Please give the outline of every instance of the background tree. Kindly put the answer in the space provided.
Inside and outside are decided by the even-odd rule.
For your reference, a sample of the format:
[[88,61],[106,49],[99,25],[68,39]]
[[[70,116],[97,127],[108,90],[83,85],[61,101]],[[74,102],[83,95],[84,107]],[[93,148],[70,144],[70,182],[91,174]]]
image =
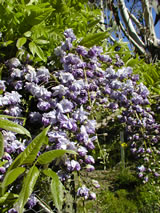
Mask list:
[[[148,62],[155,61],[160,58],[160,41],[157,37],[155,31],[155,25],[159,20],[159,0],[148,1],[150,0],[136,0],[132,1],[126,0],[108,0],[104,1],[93,1],[97,4],[102,6],[103,12],[101,20],[103,19],[104,23],[102,22],[103,25],[107,27],[112,27],[112,31],[118,32],[117,36],[119,38],[123,36],[126,37],[134,48],[135,52],[140,54],[141,56],[146,58]],[[157,15],[154,24],[152,10],[153,6]]]

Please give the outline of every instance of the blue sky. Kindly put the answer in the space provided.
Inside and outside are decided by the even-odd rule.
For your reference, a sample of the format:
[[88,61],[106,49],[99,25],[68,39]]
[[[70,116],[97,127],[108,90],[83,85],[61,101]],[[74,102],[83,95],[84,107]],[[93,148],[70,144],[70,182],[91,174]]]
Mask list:
[[[155,27],[155,32],[158,39],[160,39],[160,22],[159,20]],[[154,9],[152,9],[153,21],[155,20],[156,14]],[[128,42],[128,39],[126,37],[122,40],[125,42]],[[129,48],[131,48],[130,43],[129,41]],[[113,37],[117,40],[117,37],[116,39],[114,35]],[[130,4],[129,2],[128,4]]]
[[[157,38],[159,38],[160,40],[160,20],[155,27],[155,30]],[[156,13],[155,12],[153,8],[152,12],[153,16],[153,20],[155,20]]]

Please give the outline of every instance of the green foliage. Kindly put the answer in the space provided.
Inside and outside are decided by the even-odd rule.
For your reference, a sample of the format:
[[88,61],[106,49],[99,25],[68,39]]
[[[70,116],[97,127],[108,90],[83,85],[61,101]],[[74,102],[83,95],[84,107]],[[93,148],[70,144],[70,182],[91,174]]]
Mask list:
[[118,170],[116,175],[115,176],[115,184],[117,189],[121,189],[123,188],[127,189],[129,188],[133,188],[138,184],[138,180],[136,176],[135,172],[132,172],[135,170],[131,170],[131,169],[127,167],[123,169],[121,169],[121,166]]
[[109,33],[107,32],[98,32],[100,33],[90,34],[86,36],[86,37],[81,40],[80,45],[82,45],[88,47],[93,47],[91,46],[96,45],[100,44],[101,41],[105,39],[109,36]]
[[42,154],[38,157],[37,162],[41,164],[46,164],[50,163],[56,158],[58,158],[62,156],[67,153],[70,154],[76,154],[76,152],[71,150],[53,150],[46,152]]
[[[37,182],[40,181],[39,178],[41,171],[47,176],[51,178],[50,185],[50,191],[55,205],[58,210],[61,211],[63,202],[63,185],[59,179],[58,175],[50,169],[44,169],[36,167],[36,164],[49,164],[56,158],[62,157],[65,154],[76,154],[76,152],[71,150],[55,150],[46,152],[42,154],[38,157],[36,161],[35,160],[39,151],[43,145],[47,145],[48,138],[47,133],[50,127],[49,126],[43,130],[39,135],[34,138],[24,151],[20,154],[16,158],[8,169],[1,186],[0,211],[4,203],[8,204],[8,207],[6,206],[6,210],[10,208],[9,206],[14,203],[14,208],[20,213],[24,212],[24,207],[29,197],[32,193],[34,189]],[[13,188],[12,187],[15,183],[16,179],[20,178],[21,175],[21,180],[18,181],[23,181],[22,187],[20,193],[19,191],[19,196],[12,193]],[[5,193],[8,187],[11,191],[11,193]],[[13,195],[12,202],[9,202],[12,196]],[[21,164],[24,167],[20,167]]]
[[[60,44],[62,39],[64,30],[71,27],[79,38],[85,37],[87,33],[93,34],[95,37],[95,32],[98,32],[99,28],[98,25],[100,13],[99,9],[91,8],[88,4],[88,0],[76,0],[72,1],[64,0],[45,1],[47,0],[29,1],[12,1],[8,0],[0,2],[0,31],[2,35],[0,39],[0,45],[1,43],[0,51],[1,61],[2,61],[15,56],[15,55],[21,59],[26,59],[27,54],[30,54],[30,59],[34,59],[35,62],[41,61],[46,62],[48,57],[52,54],[55,47]],[[102,37],[105,38],[105,35]]]
[[137,200],[137,206],[139,206],[139,212],[142,213],[149,213],[147,212],[154,213],[158,213],[160,210],[160,190],[159,186],[154,185],[150,184],[147,184],[136,188]]
[[19,197],[14,206],[16,210],[20,213],[23,213],[23,210],[24,206],[26,203],[34,188],[36,182],[39,175],[39,171],[37,167],[34,164],[33,167],[31,167],[25,179],[24,180],[21,191],[19,195]]
[[4,153],[4,142],[2,133],[0,131],[0,157],[1,159]]
[[122,189],[115,192],[117,193],[115,194],[112,192],[103,192],[103,194],[101,195],[103,198],[103,202],[100,204],[103,205],[103,209],[102,212],[105,213],[125,213],[123,212],[130,213],[138,213],[136,205],[132,200],[128,199],[128,192],[124,189]]
[[[28,137],[32,137],[31,136],[28,130],[24,128],[24,127],[13,122],[8,120],[2,119],[0,119],[0,128],[11,131],[21,134],[24,134],[28,136]],[[3,115],[0,116],[4,117]]]
[[45,169],[47,170],[43,170],[43,173],[48,176],[52,178],[51,185],[50,184],[51,189],[51,193],[53,198],[54,203],[59,212],[61,212],[62,208],[63,200],[63,186],[59,179],[58,175],[50,169]]
[[9,171],[14,168],[16,167],[27,163],[28,164],[32,164],[35,159],[36,158],[39,151],[42,145],[46,140],[46,135],[50,127],[50,126],[46,128],[36,137],[34,139],[21,154],[18,155],[16,159],[15,159],[11,165],[8,170]]
[[4,194],[5,190],[5,186],[6,187],[10,184],[14,182],[23,172],[24,174],[25,168],[19,167],[16,168],[7,173],[5,177],[1,186],[2,190],[2,194]]

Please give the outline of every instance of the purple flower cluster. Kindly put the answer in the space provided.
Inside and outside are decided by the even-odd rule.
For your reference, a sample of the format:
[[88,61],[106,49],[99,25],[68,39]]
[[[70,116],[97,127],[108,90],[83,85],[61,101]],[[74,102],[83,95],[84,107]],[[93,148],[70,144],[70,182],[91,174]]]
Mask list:
[[[139,77],[133,74],[131,67],[122,67],[123,63],[117,54],[116,59],[116,63],[113,63],[111,57],[105,54],[101,47],[94,46],[88,49],[82,46],[78,46],[74,47],[73,42],[76,38],[72,30],[70,28],[64,32],[66,39],[60,46],[55,49],[56,58],[59,57],[62,69],[54,71],[43,66],[35,68],[29,64],[23,64],[16,58],[11,59],[6,62],[8,72],[4,79],[0,81],[0,86],[2,93],[0,96],[0,106],[4,109],[4,113],[17,117],[22,116],[27,116],[26,126],[30,131],[33,136],[38,132],[40,127],[44,127],[51,125],[50,131],[48,133],[49,143],[42,152],[55,149],[74,150],[79,154],[75,157],[67,155],[57,160],[52,166],[56,166],[57,173],[62,181],[66,181],[70,176],[72,172],[84,169],[88,172],[94,171],[95,160],[92,155],[92,151],[95,147],[96,135],[96,122],[94,115],[103,109],[110,113],[119,111],[118,122],[122,123],[133,153],[135,153],[138,158],[137,170],[140,177],[147,181],[149,176],[153,175],[157,178],[160,173],[157,164],[157,158],[152,157],[160,154],[158,142],[160,126],[155,122],[153,112],[147,107],[149,103],[148,97],[150,93],[143,83],[138,83]],[[8,161],[0,169],[1,174],[3,175],[15,154],[24,150],[25,146],[25,140],[19,141],[14,133],[3,131],[5,146],[5,153],[2,159]],[[77,195],[89,199],[95,199],[96,195],[83,185],[77,190]]]

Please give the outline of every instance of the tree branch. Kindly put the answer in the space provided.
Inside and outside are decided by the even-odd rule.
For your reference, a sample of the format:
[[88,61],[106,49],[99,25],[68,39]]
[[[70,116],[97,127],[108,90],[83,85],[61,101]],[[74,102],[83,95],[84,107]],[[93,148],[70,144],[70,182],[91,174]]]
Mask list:
[[153,46],[157,46],[157,40],[154,27],[153,19],[152,15],[151,6],[149,2],[149,0],[142,0],[141,3],[142,1],[142,6],[144,14],[145,21],[147,30],[146,31],[148,40],[149,43],[155,45]]
[[121,22],[120,23],[121,30],[122,30],[124,34],[133,45],[137,48],[139,52],[145,56],[146,54],[145,50],[143,49],[145,48],[143,48],[136,43],[135,40],[133,40],[131,36],[127,33]]
[[122,18],[124,22],[129,35],[132,39],[133,40],[136,42],[139,47],[139,48],[143,49],[143,53],[145,50],[145,45],[138,35],[137,34],[130,18],[125,4],[124,0],[119,0],[119,7]]

